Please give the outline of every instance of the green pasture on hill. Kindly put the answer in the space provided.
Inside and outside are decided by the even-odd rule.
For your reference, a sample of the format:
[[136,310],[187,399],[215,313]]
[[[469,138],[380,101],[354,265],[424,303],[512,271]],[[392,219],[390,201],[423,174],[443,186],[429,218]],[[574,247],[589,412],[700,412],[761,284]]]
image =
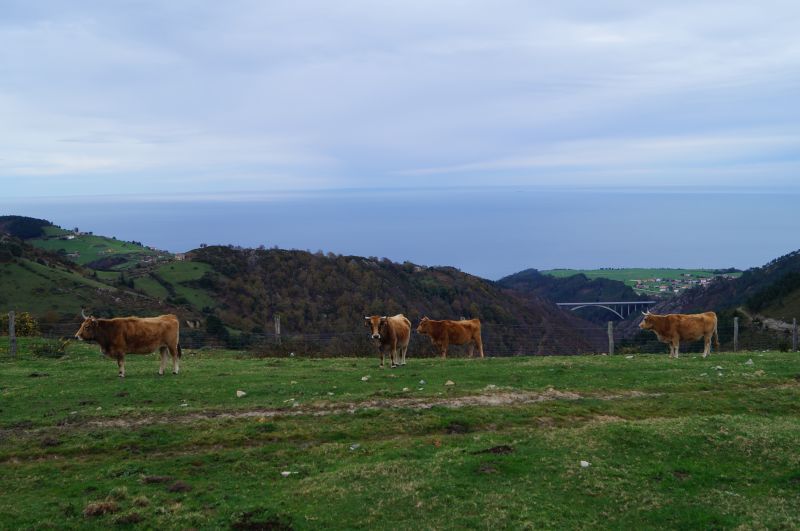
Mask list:
[[59,313],[76,313],[94,298],[97,289],[108,290],[113,289],[106,285],[68,270],[55,267],[48,267],[27,259],[20,258],[12,262],[0,264],[0,303],[12,307],[15,302],[18,311],[27,311],[39,316],[51,311]]
[[[198,280],[207,272],[212,271],[212,267],[206,263],[187,261],[175,261],[162,265],[154,270],[155,279],[152,275],[139,276],[133,280],[136,288],[157,299],[166,299],[170,294],[170,288],[176,297],[185,299],[186,303],[198,309],[217,306],[217,302],[211,294],[200,288],[188,286],[187,282]],[[169,290],[164,284],[169,285]],[[161,279],[161,283],[157,278]]]
[[[634,280],[639,280],[659,278],[667,280],[682,278],[684,274],[690,274],[694,277],[710,277],[714,276],[713,269],[681,269],[659,268],[621,268],[619,269],[596,269],[592,270],[570,269],[557,269],[542,271],[542,273],[556,277],[567,277],[578,274],[584,274],[590,279],[603,278],[620,281],[632,286],[635,285]],[[741,273],[736,273],[732,276],[739,276]]]
[[376,359],[259,358],[242,352],[184,351],[181,374],[158,377],[156,356],[128,356],[126,380],[116,377],[116,363],[100,356],[95,345],[72,343],[62,358],[37,357],[42,340],[25,339],[18,359],[9,359],[7,341],[0,346],[0,491],[13,494],[0,497],[0,528],[106,528],[113,526],[169,529],[352,529],[795,528],[800,526],[800,418],[800,359],[797,353],[755,352],[669,359],[664,355],[458,359],[412,359],[401,369],[378,369]]
[[44,237],[27,240],[33,246],[53,252],[61,251],[65,253],[78,253],[78,257],[70,258],[75,262],[81,265],[85,265],[100,259],[121,256],[129,259],[124,263],[114,267],[115,270],[125,269],[132,266],[146,256],[157,256],[159,253],[133,243],[100,236],[84,234],[80,235],[74,235],[74,239],[66,240],[60,238],[74,233],[55,227],[45,227],[45,233]]

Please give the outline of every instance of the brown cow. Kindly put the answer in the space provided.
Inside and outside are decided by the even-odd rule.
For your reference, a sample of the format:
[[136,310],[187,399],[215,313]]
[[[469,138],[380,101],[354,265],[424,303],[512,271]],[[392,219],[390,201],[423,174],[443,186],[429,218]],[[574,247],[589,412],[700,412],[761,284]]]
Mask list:
[[450,320],[432,320],[427,317],[423,317],[417,328],[417,332],[423,334],[430,336],[433,344],[438,347],[443,358],[446,358],[447,350],[449,344],[459,345],[468,344],[469,357],[473,357],[474,353],[474,346],[477,345],[481,358],[484,357],[481,335],[481,324],[479,319],[463,320],[458,321]]
[[669,344],[670,350],[670,357],[678,358],[680,341],[694,341],[704,337],[704,347],[703,358],[707,357],[710,352],[712,334],[715,341],[715,348],[719,351],[719,346],[717,326],[717,315],[713,312],[708,312],[697,314],[676,314],[658,315],[647,312],[639,325],[641,329],[653,331],[661,342]]
[[381,355],[381,362],[380,367],[384,367],[385,352],[390,350],[391,362],[391,368],[406,364],[406,354],[410,340],[411,324],[409,320],[402,314],[398,314],[390,317],[384,316],[377,316],[365,317],[364,325],[370,329],[370,336],[376,343]]
[[103,354],[117,360],[119,371],[119,377],[124,378],[125,374],[124,358],[126,353],[135,354],[148,354],[160,349],[161,362],[158,374],[163,375],[167,359],[167,350],[171,353],[174,375],[179,373],[179,360],[182,353],[179,341],[179,322],[176,316],[172,314],[149,318],[130,317],[107,319],[100,319],[86,315],[82,312],[84,321],[75,336],[78,340],[96,340]]

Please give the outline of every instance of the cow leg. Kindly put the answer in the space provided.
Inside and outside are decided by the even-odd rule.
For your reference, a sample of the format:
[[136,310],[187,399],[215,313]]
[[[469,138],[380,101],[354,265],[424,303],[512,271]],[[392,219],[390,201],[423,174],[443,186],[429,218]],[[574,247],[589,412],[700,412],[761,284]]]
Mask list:
[[474,357],[474,346],[475,348],[474,342],[470,341],[467,347],[469,359]]
[[401,365],[405,366],[406,364],[406,354],[408,349],[408,345],[404,345],[401,350],[402,358]]
[[[179,372],[179,358],[177,348],[170,345],[168,348],[172,358],[173,374],[177,375]],[[165,361],[165,355],[164,358]],[[163,361],[162,364],[163,366]]]
[[383,368],[384,366],[384,351],[383,347],[379,347],[380,352],[381,356],[380,368]]
[[117,356],[117,360],[119,372],[118,375],[121,379],[125,377],[124,355],[125,354],[121,354]]
[[445,341],[443,341],[440,346],[441,350],[441,354],[443,359],[446,359],[446,356],[448,348],[448,343]]
[[392,342],[391,347],[391,368],[396,368],[398,365],[398,359],[397,343],[396,339]]
[[160,354],[160,362],[159,375],[163,375],[166,364],[167,358],[167,347],[162,346],[159,350]]
[[674,350],[675,356],[674,356],[676,359],[679,358],[679,342],[674,345]]
[[702,357],[705,358],[709,355],[711,347],[711,335],[709,335],[704,337],[704,351]]

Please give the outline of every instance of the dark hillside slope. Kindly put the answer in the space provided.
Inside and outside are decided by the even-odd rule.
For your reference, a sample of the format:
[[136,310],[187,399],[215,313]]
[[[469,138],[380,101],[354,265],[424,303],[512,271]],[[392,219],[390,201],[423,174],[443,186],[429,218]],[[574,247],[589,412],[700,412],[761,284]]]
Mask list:
[[[195,286],[213,294],[218,304],[217,311],[224,322],[238,329],[257,333],[270,327],[274,315],[280,315],[284,334],[331,334],[363,336],[363,315],[405,313],[414,325],[424,315],[438,319],[480,318],[484,324],[484,333],[488,353],[495,355],[565,353],[585,352],[593,348],[579,329],[586,326],[585,322],[565,314],[551,304],[534,297],[525,299],[503,290],[494,283],[447,267],[427,268],[408,263],[401,264],[354,256],[323,255],[299,251],[273,250],[238,250],[216,246],[191,251],[192,261],[207,263],[214,269],[195,282]],[[428,344],[427,338],[415,338],[413,344]]]
[[[744,318],[743,325],[749,325],[750,315],[759,315],[788,321],[793,317],[800,318],[800,314],[795,315],[800,309],[800,291],[798,287],[800,276],[800,251],[795,251],[771,261],[763,266],[749,269],[736,279],[718,278],[707,286],[693,288],[676,297],[662,301],[650,310],[654,313],[662,314],[677,313],[694,313],[706,311],[714,311],[718,313],[720,334],[727,334],[732,328],[733,318],[737,315]],[[627,337],[644,336],[638,328],[641,317],[633,321],[625,322],[620,328],[621,334]],[[740,312],[739,308],[746,310]]]
[[0,234],[5,234],[22,239],[26,239],[39,237],[44,234],[44,228],[52,225],[52,223],[46,220],[14,215],[8,215],[6,216],[0,216]]
[[[622,282],[603,278],[589,280],[583,273],[561,278],[543,274],[535,269],[528,269],[500,279],[497,284],[526,298],[540,298],[555,302],[633,301],[638,300],[645,300],[646,298],[635,293],[633,289]],[[593,308],[581,309],[581,317],[596,323],[604,323],[613,318],[609,311]]]
[[[776,299],[787,295],[786,291],[793,290],[793,276],[800,272],[800,249],[773,260],[763,266],[747,270],[738,278],[730,280],[717,279],[705,288],[694,288],[673,299],[665,301],[654,307],[653,312],[658,313],[693,312],[710,310],[721,311],[732,309],[742,305],[747,306],[753,305],[756,309],[769,306]],[[781,284],[785,285],[785,289],[781,289]]]

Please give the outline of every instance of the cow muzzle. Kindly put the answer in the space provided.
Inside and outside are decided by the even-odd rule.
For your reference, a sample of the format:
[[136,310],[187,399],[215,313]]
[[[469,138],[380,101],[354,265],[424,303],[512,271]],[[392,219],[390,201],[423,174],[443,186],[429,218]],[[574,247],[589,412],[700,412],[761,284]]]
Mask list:
[[78,340],[83,341],[83,338],[79,335],[77,334],[73,337]]
[[372,337],[372,339],[379,340],[381,338],[380,334],[374,334],[370,337]]

